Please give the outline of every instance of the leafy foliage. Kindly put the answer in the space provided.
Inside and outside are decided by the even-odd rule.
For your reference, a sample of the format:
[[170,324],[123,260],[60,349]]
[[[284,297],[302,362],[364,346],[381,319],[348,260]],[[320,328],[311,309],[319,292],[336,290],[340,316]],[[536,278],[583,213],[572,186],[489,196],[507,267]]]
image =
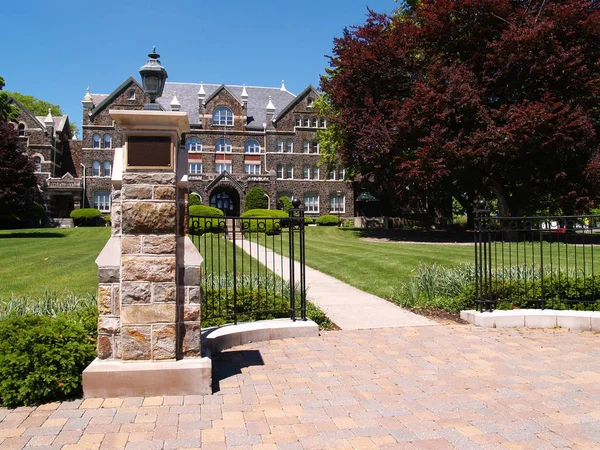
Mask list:
[[316,221],[317,225],[322,226],[335,226],[339,225],[340,221],[340,219],[336,216],[329,214],[325,215],[323,215],[316,219]]
[[566,214],[586,209],[596,200],[600,183],[600,110],[597,105],[600,83],[600,7],[594,0],[534,1],[529,2],[469,0],[426,0],[406,3],[393,17],[371,13],[364,25],[345,30],[341,38],[336,39],[327,74],[320,82],[325,95],[323,111],[330,111],[326,138],[346,166],[373,180],[380,190],[377,195],[384,202],[405,203],[416,198],[422,200],[440,198],[450,192],[472,216],[474,200],[480,195],[496,197],[500,215],[521,215],[539,210],[560,209]]
[[289,210],[293,208],[293,206],[292,202],[289,197],[285,196],[281,196],[278,200],[279,200],[279,202],[278,206],[280,206],[282,211],[283,211],[287,213]]
[[95,208],[82,208],[71,211],[70,216],[73,220],[75,226],[93,226],[98,225],[100,218],[102,214],[101,211]]
[[241,220],[241,227],[244,232],[263,232],[267,234],[278,234],[281,230],[280,218],[287,218],[288,214],[279,210],[255,209],[246,211],[242,214],[241,218],[254,219],[252,220]]
[[[218,231],[222,229],[224,225],[223,219],[217,219],[224,216],[224,213],[220,209],[203,205],[191,205],[189,208],[189,219],[188,230],[190,234],[201,234],[212,231]],[[215,217],[215,219],[205,218],[203,217]],[[195,216],[202,216],[200,217],[193,217]]]
[[0,121],[0,228],[12,228],[30,225],[30,218],[38,216],[35,206],[36,201],[41,203],[41,197],[36,177],[34,173],[35,168],[32,159],[27,156],[19,146],[17,131],[11,124],[5,121]]
[[202,205],[200,198],[197,194],[190,194],[188,200],[188,206],[195,206]]
[[5,84],[3,77],[0,76],[0,122],[15,120],[18,116],[19,112],[17,108],[12,105],[8,104],[8,102],[10,95],[5,91],[3,91]]
[[28,405],[62,399],[81,395],[81,376],[83,370],[95,357],[95,320],[80,322],[65,314],[54,317],[29,315],[18,317],[12,317],[0,320],[0,403],[4,406]]
[[253,187],[248,193],[245,198],[244,205],[244,211],[247,211],[257,209],[268,209],[268,199],[266,195],[264,190],[259,187]]

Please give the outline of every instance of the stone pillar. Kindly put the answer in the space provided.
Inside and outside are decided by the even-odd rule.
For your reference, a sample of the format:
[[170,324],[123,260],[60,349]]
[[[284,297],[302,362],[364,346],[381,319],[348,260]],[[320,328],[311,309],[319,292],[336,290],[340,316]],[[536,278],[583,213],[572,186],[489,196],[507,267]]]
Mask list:
[[[97,260],[99,272],[98,305],[99,309],[97,359],[83,372],[84,395],[98,397],[152,395],[175,395],[209,393],[211,384],[210,359],[201,357],[200,294],[200,255],[185,233],[185,199],[187,191],[187,152],[178,150],[181,133],[189,132],[188,114],[181,112],[111,110],[110,114],[124,132],[124,147],[115,151],[111,213],[112,236]],[[151,371],[152,376],[141,375],[140,371]]]

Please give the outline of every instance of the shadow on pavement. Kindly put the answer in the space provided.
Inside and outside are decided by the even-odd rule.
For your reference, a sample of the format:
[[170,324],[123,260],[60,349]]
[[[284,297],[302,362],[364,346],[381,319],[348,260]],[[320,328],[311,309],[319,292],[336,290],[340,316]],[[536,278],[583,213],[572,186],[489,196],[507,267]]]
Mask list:
[[244,350],[234,351],[226,351],[213,355],[212,360],[212,385],[213,393],[220,392],[220,381],[230,377],[234,375],[241,374],[241,369],[246,367],[255,366],[263,366],[264,362],[260,353],[258,350]]

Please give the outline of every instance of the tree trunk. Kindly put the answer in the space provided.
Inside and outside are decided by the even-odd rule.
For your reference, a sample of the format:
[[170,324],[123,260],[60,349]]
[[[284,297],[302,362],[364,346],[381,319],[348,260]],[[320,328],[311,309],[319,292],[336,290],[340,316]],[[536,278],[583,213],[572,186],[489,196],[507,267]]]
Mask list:
[[494,180],[490,180],[489,185],[496,198],[498,202],[499,215],[502,217],[506,217],[511,215],[506,195],[503,188],[499,183]]

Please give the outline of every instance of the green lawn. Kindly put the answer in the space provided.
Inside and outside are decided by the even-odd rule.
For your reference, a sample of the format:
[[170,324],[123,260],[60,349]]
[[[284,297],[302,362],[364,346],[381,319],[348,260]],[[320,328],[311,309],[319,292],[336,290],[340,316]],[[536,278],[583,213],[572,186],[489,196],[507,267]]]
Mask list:
[[41,296],[46,289],[62,294],[69,293],[80,295],[97,292],[97,267],[94,261],[110,236],[110,228],[83,227],[85,228],[55,229],[6,230],[0,230],[0,298],[9,298],[13,295],[18,296]]
[[[449,267],[473,262],[474,252],[472,245],[452,245],[385,243],[368,242],[360,238],[360,231],[335,227],[306,227],[306,262],[308,266],[323,272],[360,289],[385,298],[391,298],[392,288],[398,288],[401,282],[406,281],[413,270],[421,264],[438,264]],[[284,252],[287,256],[287,236],[284,232]]]

